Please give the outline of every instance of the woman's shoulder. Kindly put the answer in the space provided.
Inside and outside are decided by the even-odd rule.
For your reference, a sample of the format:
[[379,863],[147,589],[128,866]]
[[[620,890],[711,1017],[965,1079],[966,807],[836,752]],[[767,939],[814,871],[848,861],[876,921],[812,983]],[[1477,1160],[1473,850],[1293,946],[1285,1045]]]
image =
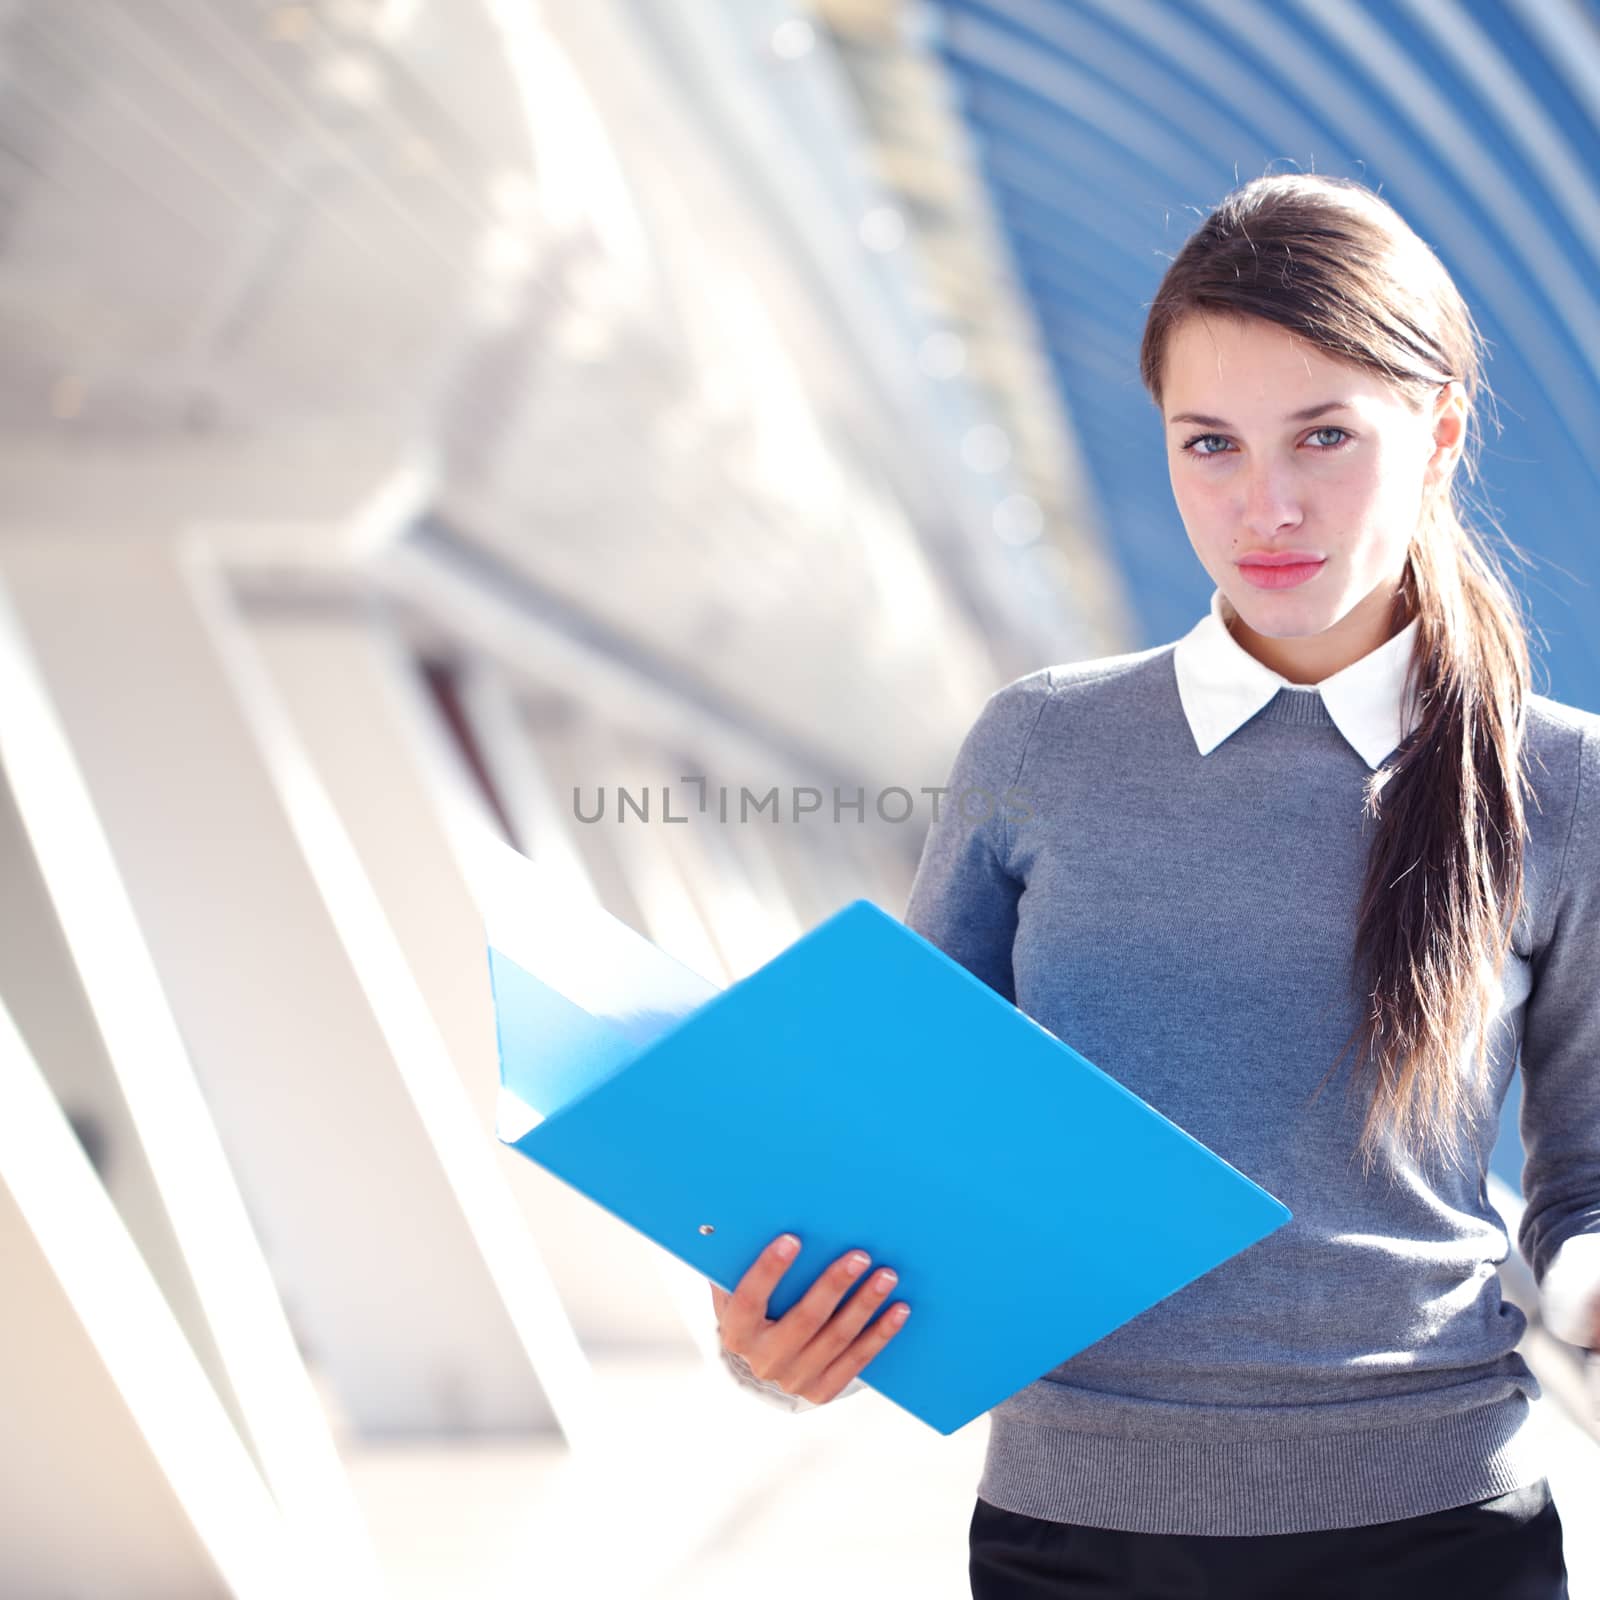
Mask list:
[[1587,945],[1583,959],[1592,965],[1595,916],[1600,909],[1600,747],[1600,715],[1535,693],[1527,706],[1525,771],[1535,796],[1526,814],[1535,877],[1549,882],[1539,922],[1541,945],[1562,929]]
[[[1574,784],[1595,774],[1600,767],[1600,714],[1533,692],[1528,698],[1526,732],[1536,774],[1542,769],[1558,778],[1564,772]],[[1593,802],[1600,805],[1600,795],[1596,795]]]
[[1528,698],[1529,722],[1547,728],[1563,728],[1587,731],[1591,737],[1600,730],[1600,713],[1577,706],[1538,692],[1530,692]]
[[1560,842],[1565,856],[1571,841],[1582,838],[1600,866],[1600,715],[1537,693],[1529,696],[1526,727],[1527,759],[1524,767],[1552,836]]
[[[1041,667],[1010,680],[988,695],[960,745],[951,774],[954,784],[1009,784],[1019,775],[1048,709],[1075,698],[1079,704],[1069,720],[1078,728],[1104,728],[1140,714],[1148,686],[1159,681],[1159,658],[1172,650],[1171,644],[1147,650]],[[1092,691],[1101,694],[1090,715],[1083,717],[1084,695]],[[1063,727],[1056,718],[1039,737],[1056,739]],[[1119,695],[1118,685],[1132,686],[1129,695]]]
[[1030,707],[1036,710],[1043,700],[1075,697],[1086,693],[1111,694],[1119,683],[1135,694],[1148,690],[1161,682],[1162,658],[1170,655],[1175,646],[1171,642],[1137,651],[1059,663],[1041,667],[1010,681],[992,694],[988,704],[1012,710]]
[[1152,706],[1173,691],[1173,674],[1165,659],[1174,649],[1170,643],[1143,650],[1049,665],[1014,678],[990,694],[967,738],[974,755],[1017,774],[1037,734],[1058,746],[1070,729],[1080,736],[1115,737],[1126,723],[1147,724]]

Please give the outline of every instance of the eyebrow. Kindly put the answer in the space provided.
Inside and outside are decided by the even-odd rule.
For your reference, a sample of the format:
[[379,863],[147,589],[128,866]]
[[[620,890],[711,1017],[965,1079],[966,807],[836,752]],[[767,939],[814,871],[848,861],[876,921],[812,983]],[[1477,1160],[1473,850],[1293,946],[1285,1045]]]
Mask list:
[[[1351,402],[1336,400],[1314,404],[1290,414],[1286,420],[1293,422],[1309,421],[1330,411],[1350,408]],[[1190,423],[1208,427],[1225,428],[1230,426],[1225,420],[1215,416],[1193,413],[1182,413],[1169,418],[1169,424]]]

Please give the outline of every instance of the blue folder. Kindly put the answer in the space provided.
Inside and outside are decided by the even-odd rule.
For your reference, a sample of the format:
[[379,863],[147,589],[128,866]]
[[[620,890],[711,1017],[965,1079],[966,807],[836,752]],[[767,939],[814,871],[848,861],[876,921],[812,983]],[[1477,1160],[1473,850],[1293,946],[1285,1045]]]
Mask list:
[[[862,1371],[863,1382],[942,1434],[949,1434],[1289,1220],[1286,1207],[909,928],[864,898],[847,905],[748,976],[720,990],[596,907],[577,914],[533,893],[488,933],[500,1060],[499,1138],[728,1291],[781,1231],[803,1240],[767,1311],[781,1317],[835,1258],[857,1245],[900,1277],[885,1305],[907,1301],[912,1317]],[[506,851],[515,879],[534,891],[526,860]]]

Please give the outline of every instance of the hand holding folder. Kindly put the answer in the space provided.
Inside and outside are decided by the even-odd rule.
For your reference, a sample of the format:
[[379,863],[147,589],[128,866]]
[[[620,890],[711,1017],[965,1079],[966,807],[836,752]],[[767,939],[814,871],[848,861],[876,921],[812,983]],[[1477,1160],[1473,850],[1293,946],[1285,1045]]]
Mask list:
[[[860,1372],[903,1327],[912,1308],[895,1294],[898,1278],[880,1262],[853,1267],[856,1252],[812,1270],[815,1279],[781,1320],[768,1317],[771,1295],[791,1264],[798,1241],[785,1234],[758,1255],[732,1294],[712,1283],[711,1292],[723,1353],[731,1369],[766,1392],[776,1391],[790,1402],[817,1403],[806,1391],[839,1367],[841,1380],[828,1398],[841,1398],[865,1384]],[[783,1383],[772,1382],[757,1373],[750,1360],[753,1353],[764,1357],[770,1349],[790,1365]],[[736,1296],[741,1289],[747,1297],[741,1303]],[[881,1282],[887,1269],[890,1281]]]
[[752,974],[721,991],[597,908],[553,892],[550,877],[514,852],[503,850],[487,926],[502,1084],[498,1137],[727,1290],[779,1232],[796,1233],[804,1249],[769,1301],[769,1316],[782,1317],[826,1264],[854,1245],[895,1270],[912,1318],[863,1371],[863,1382],[947,1435],[1290,1219],[1284,1206],[910,929],[865,899],[850,903]]

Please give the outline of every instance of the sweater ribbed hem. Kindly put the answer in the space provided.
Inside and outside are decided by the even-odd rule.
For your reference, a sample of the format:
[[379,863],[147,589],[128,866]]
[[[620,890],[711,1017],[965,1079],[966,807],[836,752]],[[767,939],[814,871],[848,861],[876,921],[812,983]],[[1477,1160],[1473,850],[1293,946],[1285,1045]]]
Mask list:
[[1215,1535],[1264,1535],[1369,1525],[1444,1510],[1535,1483],[1547,1470],[1528,1398],[1520,1395],[1419,1424],[1305,1437],[1210,1442],[1140,1439],[1077,1432],[995,1412],[977,1495],[999,1508],[1049,1520],[1137,1532]]

